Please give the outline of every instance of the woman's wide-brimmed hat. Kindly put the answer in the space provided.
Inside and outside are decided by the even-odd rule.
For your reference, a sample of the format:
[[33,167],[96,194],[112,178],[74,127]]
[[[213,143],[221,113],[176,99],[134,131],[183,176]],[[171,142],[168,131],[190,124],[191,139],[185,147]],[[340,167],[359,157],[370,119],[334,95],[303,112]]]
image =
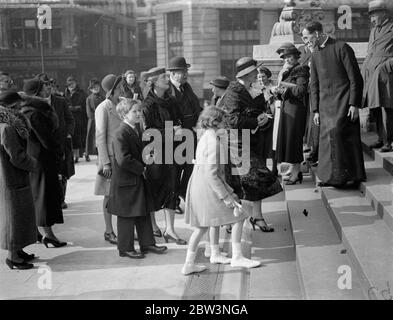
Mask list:
[[280,54],[280,58],[283,59],[286,55],[290,55],[292,54],[297,55],[301,55],[301,52],[297,49],[295,45],[292,44],[289,48],[289,46],[283,49],[283,50]]
[[98,79],[96,78],[94,78],[90,80],[89,83],[88,88],[90,91],[93,87],[98,85],[99,87],[100,85],[100,83]]
[[236,78],[240,78],[252,72],[262,65],[262,62],[259,63],[255,60],[250,57],[242,57],[236,61],[236,66],[235,64],[236,70]]
[[147,71],[144,76],[145,76],[147,80],[148,78],[157,76],[161,74],[166,73],[166,69],[162,67],[154,67]]
[[277,54],[281,55],[282,52],[288,48],[292,47],[293,45],[294,44],[290,42],[286,42],[282,44],[281,45],[276,51]]
[[187,63],[184,57],[182,57],[176,56],[178,57],[174,57],[169,61],[169,65],[167,69],[168,71],[179,70],[186,70],[191,67],[191,65]]
[[35,96],[39,94],[43,87],[43,83],[44,84],[41,80],[37,78],[35,78],[31,79],[25,80],[23,88],[23,92],[27,95]]
[[369,3],[368,13],[370,16],[373,12],[380,11],[388,11],[387,6],[385,2],[386,1],[380,0],[374,0]]
[[216,87],[223,89],[227,89],[228,85],[229,87],[230,80],[224,76],[222,76],[210,81],[210,84]]

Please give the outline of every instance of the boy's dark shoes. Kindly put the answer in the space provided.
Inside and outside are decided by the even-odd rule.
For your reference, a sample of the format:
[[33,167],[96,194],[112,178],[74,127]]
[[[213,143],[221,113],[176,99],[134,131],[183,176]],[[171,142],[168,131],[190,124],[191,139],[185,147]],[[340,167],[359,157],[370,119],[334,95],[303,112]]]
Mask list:
[[157,254],[162,254],[168,249],[166,248],[168,247],[164,246],[150,245],[152,246],[142,247],[140,248],[141,252],[141,253],[146,254],[149,252],[151,252]]
[[142,253],[138,252],[134,250],[133,251],[125,252],[121,252],[120,250],[119,255],[121,257],[127,257],[133,259],[141,259],[145,257],[146,256]]

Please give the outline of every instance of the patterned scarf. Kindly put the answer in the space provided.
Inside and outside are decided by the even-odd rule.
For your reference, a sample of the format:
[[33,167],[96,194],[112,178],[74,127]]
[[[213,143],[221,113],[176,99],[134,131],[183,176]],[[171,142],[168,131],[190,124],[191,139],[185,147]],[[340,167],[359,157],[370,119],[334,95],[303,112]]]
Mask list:
[[16,110],[7,108],[0,106],[0,123],[4,123],[9,125],[13,127],[21,138],[26,140],[29,138],[30,126],[28,120],[21,114]]

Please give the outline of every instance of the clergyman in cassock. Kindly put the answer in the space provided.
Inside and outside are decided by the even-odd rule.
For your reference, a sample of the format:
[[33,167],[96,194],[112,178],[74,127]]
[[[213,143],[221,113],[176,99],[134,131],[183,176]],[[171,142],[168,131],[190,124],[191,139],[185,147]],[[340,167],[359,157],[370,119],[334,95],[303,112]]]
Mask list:
[[348,185],[357,186],[361,181],[365,181],[366,177],[360,134],[359,108],[362,101],[363,80],[360,71],[353,49],[344,42],[335,40],[324,34],[322,25],[318,22],[309,22],[303,31],[303,40],[307,43],[312,41],[316,44],[311,60],[311,75],[310,86],[311,92],[310,96],[315,123],[320,125],[318,177],[321,181],[320,185],[344,186]]

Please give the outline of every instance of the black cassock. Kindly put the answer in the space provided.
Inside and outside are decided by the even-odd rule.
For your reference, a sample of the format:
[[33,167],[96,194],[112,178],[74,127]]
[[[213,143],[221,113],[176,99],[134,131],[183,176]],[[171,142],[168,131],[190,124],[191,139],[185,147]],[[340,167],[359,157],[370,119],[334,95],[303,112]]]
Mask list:
[[353,123],[347,115],[350,106],[361,107],[362,98],[363,82],[358,64],[353,49],[346,43],[329,38],[324,47],[313,52],[311,63],[311,79],[310,83],[312,111],[320,113],[320,131],[318,177],[325,183],[336,185],[342,185],[350,181],[364,181],[366,177],[360,134],[360,123],[359,119]]

